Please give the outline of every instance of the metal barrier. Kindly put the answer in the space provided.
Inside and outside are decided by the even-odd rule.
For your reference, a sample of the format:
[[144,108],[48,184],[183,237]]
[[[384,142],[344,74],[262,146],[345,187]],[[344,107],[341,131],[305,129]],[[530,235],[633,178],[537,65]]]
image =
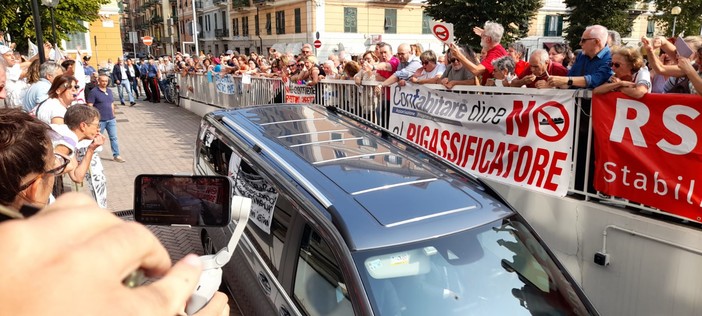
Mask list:
[[246,107],[254,105],[267,104],[284,101],[284,88],[282,80],[278,78],[261,78],[257,77],[251,78],[250,83],[242,83],[243,76],[238,76],[226,75],[226,80],[218,75],[209,76],[202,74],[189,74],[187,75],[178,75],[178,80],[180,87],[180,92],[181,98],[185,98],[215,107],[224,108],[233,108]]
[[[233,94],[218,93],[213,84],[203,75],[181,77],[185,84],[181,83],[181,96],[220,108],[235,108],[284,102],[286,93],[301,95],[315,95],[312,103],[327,106],[333,106],[358,118],[388,130],[390,89],[381,87],[379,82],[371,81],[358,85],[349,80],[334,80],[324,79],[315,88],[303,85],[289,84],[286,88],[281,79],[274,79],[253,77],[250,84],[241,84],[241,77],[233,77],[234,84],[239,86],[235,88]],[[568,193],[570,197],[622,207],[628,207],[646,212],[663,214],[687,222],[685,218],[631,201],[604,195],[596,191],[593,186],[594,168],[593,141],[591,115],[591,90],[573,90],[576,112],[574,131],[573,159],[571,167],[571,179]],[[457,86],[450,90],[441,85],[432,84],[424,86],[432,89],[461,94],[512,95],[521,95],[526,91],[522,88],[486,87],[482,86]],[[528,89],[530,95],[553,95],[560,91],[547,89]],[[190,85],[194,88],[190,91],[183,88]]]

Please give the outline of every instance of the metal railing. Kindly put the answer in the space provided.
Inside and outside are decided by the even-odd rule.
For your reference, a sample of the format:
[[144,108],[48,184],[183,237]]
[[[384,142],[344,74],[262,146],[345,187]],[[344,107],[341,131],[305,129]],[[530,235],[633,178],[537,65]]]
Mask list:
[[[234,87],[231,94],[216,91],[216,82],[209,82],[206,75],[188,75],[180,78],[181,96],[196,101],[220,108],[236,108],[284,102],[287,96],[306,96],[314,99],[311,103],[327,106],[333,106],[350,114],[386,129],[389,127],[389,88],[379,87],[379,82],[371,81],[358,85],[348,80],[323,80],[315,87],[293,84],[284,85],[281,79],[260,78],[256,77],[251,78],[251,84],[241,84],[242,77],[231,77]],[[594,176],[594,157],[591,115],[591,90],[572,90],[575,103],[574,135],[571,176],[568,192],[569,197],[621,207],[627,207],[651,213],[663,214],[687,222],[688,219],[635,202],[602,194],[596,191],[592,185]],[[431,89],[461,94],[504,95],[522,95],[527,91],[522,88],[512,88],[476,86],[457,86],[450,90],[441,85],[423,85]],[[529,95],[555,95],[563,90],[535,89],[528,89]]]

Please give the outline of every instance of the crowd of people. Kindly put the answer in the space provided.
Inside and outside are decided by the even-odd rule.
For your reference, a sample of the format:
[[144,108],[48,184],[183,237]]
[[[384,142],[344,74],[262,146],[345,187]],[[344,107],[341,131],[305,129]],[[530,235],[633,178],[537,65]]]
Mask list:
[[424,50],[420,44],[400,44],[395,51],[388,42],[377,43],[373,49],[355,57],[342,53],[329,55],[327,60],[321,61],[317,59],[310,44],[304,44],[299,54],[277,52],[271,48],[267,57],[254,53],[247,55],[230,50],[218,56],[202,52],[195,56],[178,54],[174,57],[175,71],[184,74],[226,74],[284,78],[295,84],[314,86],[324,79],[353,80],[358,83],[379,81],[383,85],[412,83],[417,84],[439,84],[450,90],[459,85],[477,85],[511,87],[565,89],[591,89],[595,93],[619,91],[637,99],[647,93],[700,93],[701,75],[698,65],[702,63],[702,39],[698,36],[689,36],[684,39],[694,53],[693,56],[678,56],[673,40],[659,36],[652,39],[642,38],[643,48],[622,45],[619,33],[598,25],[588,26],[581,36],[580,49],[573,51],[567,44],[559,43],[527,53],[525,46],[518,42],[503,46],[501,42],[504,31],[503,25],[488,21],[483,27],[476,27],[472,30],[481,38],[481,51],[452,42],[444,55],[431,50]]
[[[1,251],[14,254],[0,263],[4,272],[0,277],[0,314],[15,315],[93,314],[166,315],[183,314],[186,302],[196,288],[203,265],[197,255],[188,255],[173,265],[165,248],[145,226],[119,219],[86,195],[70,193],[61,196],[52,203],[51,197],[59,176],[68,174],[73,181],[81,181],[86,174],[90,174],[95,150],[105,142],[99,131],[102,110],[96,105],[99,101],[91,97],[94,92],[103,93],[99,86],[88,92],[89,106],[85,104],[82,62],[77,59],[41,62],[34,57],[25,61],[16,56],[11,47],[0,42],[0,105],[0,152],[0,236],[5,242],[0,244]],[[212,299],[196,316],[230,315],[225,293],[217,292]],[[138,268],[158,280],[133,289],[124,280]],[[77,143],[81,140],[89,140],[81,153]],[[107,87],[107,76],[102,75],[101,85]],[[31,103],[24,103],[19,90],[25,90],[23,97]],[[45,46],[48,57],[51,46]]]

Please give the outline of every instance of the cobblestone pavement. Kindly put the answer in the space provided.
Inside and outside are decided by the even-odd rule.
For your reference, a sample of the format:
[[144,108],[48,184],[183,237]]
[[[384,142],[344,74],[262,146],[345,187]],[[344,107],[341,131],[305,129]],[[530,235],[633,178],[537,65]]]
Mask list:
[[[112,88],[115,98],[118,141],[121,155],[127,162],[119,163],[112,160],[112,154],[108,139],[100,154],[107,178],[108,208],[129,221],[134,218],[124,212],[133,210],[134,180],[138,174],[192,174],[192,163],[195,141],[199,126],[200,117],[186,110],[164,102],[156,104],[141,100],[133,107],[119,105],[117,89]],[[165,246],[174,262],[190,253],[203,254],[198,229],[194,229],[148,226]],[[68,190],[86,191],[87,187],[77,187],[71,183],[67,176],[63,178]],[[238,309],[229,300],[233,310]],[[234,311],[231,315],[238,315]]]

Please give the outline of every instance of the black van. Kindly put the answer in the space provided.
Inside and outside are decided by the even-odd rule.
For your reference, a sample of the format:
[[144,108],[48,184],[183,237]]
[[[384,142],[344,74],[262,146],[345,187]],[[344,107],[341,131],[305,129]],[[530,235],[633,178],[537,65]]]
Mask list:
[[[596,311],[575,282],[525,220],[488,186],[430,153],[384,131],[355,120],[332,109],[309,105],[280,104],[276,105],[213,112],[205,116],[201,124],[194,163],[195,173],[229,175],[235,180],[235,194],[252,197],[253,205],[248,226],[231,262],[224,268],[225,281],[245,315],[597,315]],[[203,244],[207,252],[214,252],[226,245],[235,225],[202,230]]]

